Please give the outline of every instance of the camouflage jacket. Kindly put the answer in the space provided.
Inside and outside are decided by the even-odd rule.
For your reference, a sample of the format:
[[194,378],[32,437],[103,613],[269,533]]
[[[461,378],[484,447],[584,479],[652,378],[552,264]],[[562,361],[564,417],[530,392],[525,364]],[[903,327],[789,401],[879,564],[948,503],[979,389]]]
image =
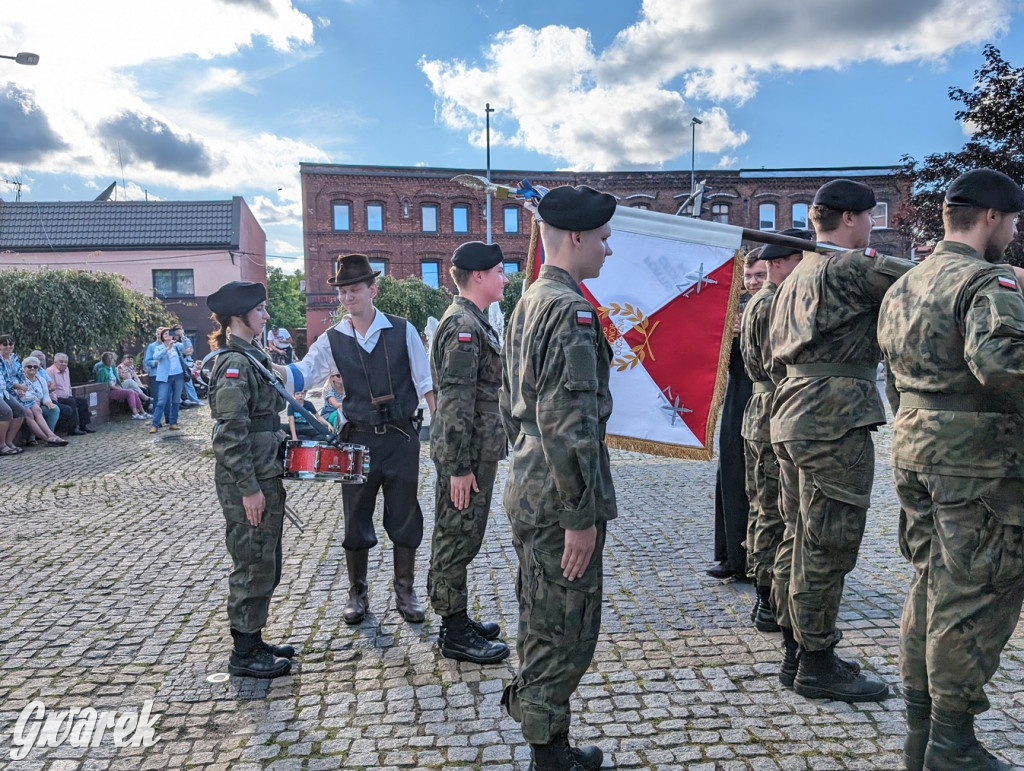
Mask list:
[[787,376],[777,383],[771,414],[771,438],[773,442],[795,439],[828,440],[840,438],[854,428],[883,424],[886,417],[874,374],[881,357],[876,336],[878,310],[884,295],[893,282],[914,266],[911,261],[880,255],[867,249],[821,254],[809,252],[778,289],[770,311],[771,370],[791,365],[854,365],[862,370],[863,376]]
[[1003,397],[1017,412],[923,409],[901,404],[893,424],[892,465],[906,470],[981,478],[1024,477],[1024,325],[1024,301],[1010,266],[987,263],[973,248],[955,241],[941,241],[927,260],[893,285],[883,302],[878,331],[879,341],[899,393],[982,395],[991,398]]
[[609,383],[611,352],[594,306],[584,297],[578,284],[563,269],[547,264],[519,302],[509,322],[503,354],[503,383],[500,397],[501,415],[508,436],[513,440],[513,450],[504,502],[510,515],[544,526],[556,523],[566,529],[581,530],[615,517],[617,513],[608,452],[603,440],[612,405]]
[[[771,349],[768,334],[769,315],[772,302],[778,286],[766,281],[761,290],[748,302],[742,317],[739,339],[742,358],[747,375],[755,383],[781,379],[784,369],[773,378],[769,373],[771,362]],[[741,434],[745,440],[770,442],[769,418],[773,397],[772,391],[755,391],[748,401],[744,411]]]
[[507,443],[498,410],[498,399],[501,383],[500,341],[483,312],[472,302],[457,296],[442,317],[433,340],[430,361],[435,390],[436,408],[431,419],[430,441],[431,456],[441,476],[460,476],[470,473],[478,461],[497,461],[505,457]]
[[[259,491],[257,480],[281,476],[283,467],[277,456],[284,434],[279,428],[279,414],[285,405],[285,400],[257,370],[242,351],[250,353],[268,369],[272,366],[269,355],[260,348],[237,337],[231,337],[227,352],[217,356],[212,373],[209,400],[212,416],[216,422],[213,429],[212,442],[216,460],[215,477],[218,483],[237,485],[242,495],[251,495]],[[253,431],[253,422],[259,430]]]

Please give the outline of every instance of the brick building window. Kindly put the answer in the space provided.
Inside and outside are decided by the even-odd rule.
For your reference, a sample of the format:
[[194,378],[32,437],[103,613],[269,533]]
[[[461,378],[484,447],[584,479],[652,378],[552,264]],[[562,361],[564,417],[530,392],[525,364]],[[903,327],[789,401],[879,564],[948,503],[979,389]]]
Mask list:
[[711,206],[712,221],[721,223],[728,224],[729,220],[729,204],[718,203]]
[[154,296],[161,299],[195,296],[194,283],[194,271],[190,269],[172,269],[168,270],[152,270]]
[[514,206],[512,207],[505,207],[503,211],[504,223],[504,233],[519,233],[519,208]]
[[336,231],[351,231],[351,204],[347,202],[336,201],[332,202],[333,222],[333,229]]
[[505,261],[503,264],[504,271],[506,275],[510,275],[519,272],[521,268],[518,261]]
[[649,210],[650,208],[648,204],[644,202],[640,202],[642,203],[637,203],[633,205],[633,208],[644,210]]
[[469,206],[465,204],[455,204],[452,206],[453,228],[453,233],[468,233],[469,227]]
[[424,283],[435,289],[439,288],[439,276],[440,270],[438,261],[423,261],[421,264],[421,277]]
[[376,271],[380,271],[380,275],[388,275],[387,266],[387,262],[383,260],[370,260],[370,266],[371,270]]
[[887,202],[880,202],[873,208],[871,213],[874,223],[874,228],[888,228]]
[[776,205],[772,203],[759,204],[759,230],[766,231],[774,231],[776,228]]
[[375,202],[366,204],[366,217],[367,223],[366,227],[367,231],[376,232],[382,232],[384,229],[383,223],[384,215],[384,204]]
[[421,232],[430,233],[434,233],[438,232],[438,208],[436,204],[425,204],[421,206]]
[[808,213],[809,207],[807,203],[795,203],[792,207],[792,227],[800,229],[808,229],[809,225]]

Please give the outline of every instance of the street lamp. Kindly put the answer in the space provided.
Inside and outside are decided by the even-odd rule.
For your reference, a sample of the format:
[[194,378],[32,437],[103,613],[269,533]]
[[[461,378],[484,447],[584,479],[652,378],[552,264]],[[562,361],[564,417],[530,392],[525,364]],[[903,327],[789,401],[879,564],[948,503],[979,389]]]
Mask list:
[[692,117],[691,122],[692,133],[691,146],[691,193],[695,192],[695,133],[696,125],[701,125],[702,121],[696,117]]
[[[490,180],[490,140],[489,117],[493,110],[487,102],[485,106],[486,128],[486,179],[489,186]],[[491,195],[489,187],[486,194],[486,242],[489,246],[492,242],[491,207]]]
[[39,61],[39,55],[33,53],[21,52],[14,56],[6,55],[0,55],[0,58],[9,59],[14,61],[18,64],[32,66],[37,65]]

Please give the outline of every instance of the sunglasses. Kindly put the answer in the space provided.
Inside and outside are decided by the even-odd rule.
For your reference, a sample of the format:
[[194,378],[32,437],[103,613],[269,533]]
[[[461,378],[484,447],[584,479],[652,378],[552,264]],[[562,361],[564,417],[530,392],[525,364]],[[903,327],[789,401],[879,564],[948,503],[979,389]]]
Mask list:
[[24,365],[23,368],[26,369],[39,369],[38,365]]

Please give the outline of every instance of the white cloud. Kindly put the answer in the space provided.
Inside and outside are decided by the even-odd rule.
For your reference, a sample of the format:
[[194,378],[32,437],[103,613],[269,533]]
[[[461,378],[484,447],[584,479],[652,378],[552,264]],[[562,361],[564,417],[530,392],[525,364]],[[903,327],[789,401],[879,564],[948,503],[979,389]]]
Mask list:
[[705,122],[697,136],[699,151],[720,152],[738,147],[748,138],[745,132],[733,128],[722,103],[742,103],[756,95],[759,77],[767,73],[843,67],[856,62],[873,61],[890,64],[918,61],[940,62],[955,47],[989,40],[1006,29],[1015,0],[864,0],[854,3],[817,0],[786,4],[761,0],[644,0],[638,22],[621,31],[604,51],[595,51],[588,31],[561,26],[519,27],[496,35],[479,63],[422,59],[419,64],[437,98],[437,119],[448,127],[466,133],[472,142],[482,144],[483,105],[488,102],[498,111],[492,117],[492,145],[505,143],[542,153],[578,169],[652,167],[690,150],[689,119],[695,114]]

